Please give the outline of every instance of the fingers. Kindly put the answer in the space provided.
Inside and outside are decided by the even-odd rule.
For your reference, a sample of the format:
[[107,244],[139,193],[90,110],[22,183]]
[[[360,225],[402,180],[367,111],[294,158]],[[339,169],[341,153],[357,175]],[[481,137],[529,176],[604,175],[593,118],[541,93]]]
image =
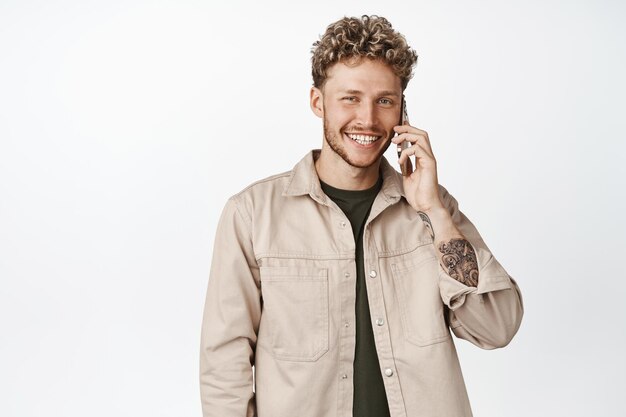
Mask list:
[[428,161],[432,161],[436,163],[434,157],[424,149],[424,148],[420,143],[416,142],[411,146],[401,151],[398,161],[399,164],[403,164],[412,154],[416,157],[416,166],[424,166],[428,165]]
[[399,143],[405,140],[409,141],[410,142],[415,142],[421,138],[422,139],[426,142],[430,142],[427,135],[411,133],[402,133],[394,137],[390,140],[395,143]]
[[393,128],[395,132],[399,134],[404,133],[411,133],[420,134],[426,136],[428,139],[428,133],[425,131],[409,125],[405,124],[406,125],[398,125]]
[[415,133],[402,133],[397,136],[391,139],[392,142],[398,144],[399,149],[402,142],[408,142],[413,145],[418,144],[422,146],[428,153],[432,157],[434,157],[427,134]]

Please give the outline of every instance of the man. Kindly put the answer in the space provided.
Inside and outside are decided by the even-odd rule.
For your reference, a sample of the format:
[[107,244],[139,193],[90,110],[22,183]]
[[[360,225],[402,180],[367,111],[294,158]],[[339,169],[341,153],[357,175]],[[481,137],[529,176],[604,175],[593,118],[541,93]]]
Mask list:
[[[460,417],[472,414],[450,328],[455,335],[487,350],[506,346],[518,330],[524,311],[519,287],[492,255],[474,226],[458,208],[458,203],[437,180],[436,165],[427,132],[407,124],[399,125],[402,98],[417,57],[386,19],[377,16],[342,19],[330,25],[320,40],[314,44],[312,61],[314,85],[310,92],[310,107],[323,121],[324,138],[321,150],[312,150],[291,171],[258,181],[227,200],[217,230],[202,327],[200,382],[204,417],[436,417]],[[404,142],[412,144],[399,156],[399,166],[414,155],[415,170],[402,177],[382,155],[392,142],[397,146]]]

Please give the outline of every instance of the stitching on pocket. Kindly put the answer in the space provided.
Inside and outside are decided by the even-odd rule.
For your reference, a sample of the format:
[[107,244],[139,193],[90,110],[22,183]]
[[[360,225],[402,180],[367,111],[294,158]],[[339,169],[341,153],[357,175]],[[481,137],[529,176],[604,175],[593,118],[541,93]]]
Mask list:
[[[400,267],[396,264],[391,265],[394,282],[394,289],[399,308],[405,339],[418,346],[426,346],[442,342],[450,338],[450,333],[445,321],[443,303],[441,307],[441,318],[433,309],[430,303],[435,302],[440,299],[432,300],[427,296],[425,304],[417,304],[420,291],[429,290],[428,284],[420,287],[419,282],[414,282],[412,287],[408,285],[407,280],[422,280],[427,278],[419,275],[419,270],[429,261],[436,261],[437,257],[427,257],[407,266]],[[418,320],[434,320],[435,321],[420,325]],[[437,287],[431,290],[439,292],[436,275],[433,279]],[[408,299],[408,295],[414,295],[413,299]],[[413,317],[421,314],[427,317]],[[432,297],[438,297],[434,293]],[[414,306],[411,313],[411,306]]]
[[[261,287],[264,292],[264,304],[266,308],[269,342],[268,347],[274,357],[281,360],[304,361],[317,361],[329,348],[329,317],[328,270],[324,268],[298,267],[261,267]],[[302,288],[297,287],[302,284]]]

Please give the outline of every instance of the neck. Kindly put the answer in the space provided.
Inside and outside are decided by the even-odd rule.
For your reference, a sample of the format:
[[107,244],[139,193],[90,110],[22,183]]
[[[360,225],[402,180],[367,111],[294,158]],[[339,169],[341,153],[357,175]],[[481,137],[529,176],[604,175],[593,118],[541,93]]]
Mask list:
[[362,168],[351,166],[332,150],[323,145],[319,156],[315,162],[315,166],[319,179],[330,186],[340,189],[349,190],[362,190],[370,188],[374,186],[379,177],[380,157],[375,163],[368,167]]

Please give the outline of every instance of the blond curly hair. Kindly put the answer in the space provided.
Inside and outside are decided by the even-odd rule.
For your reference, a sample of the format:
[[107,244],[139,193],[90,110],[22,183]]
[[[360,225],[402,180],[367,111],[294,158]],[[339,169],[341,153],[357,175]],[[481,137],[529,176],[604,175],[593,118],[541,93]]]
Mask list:
[[360,18],[352,17],[345,17],[329,25],[319,40],[313,43],[312,52],[312,67],[313,85],[318,88],[322,88],[327,77],[327,71],[331,66],[340,61],[348,61],[364,57],[381,60],[390,66],[394,72],[401,80],[403,92],[412,76],[412,69],[416,64],[418,56],[414,50],[409,47],[404,36],[393,29],[391,23],[383,17],[364,15]]

